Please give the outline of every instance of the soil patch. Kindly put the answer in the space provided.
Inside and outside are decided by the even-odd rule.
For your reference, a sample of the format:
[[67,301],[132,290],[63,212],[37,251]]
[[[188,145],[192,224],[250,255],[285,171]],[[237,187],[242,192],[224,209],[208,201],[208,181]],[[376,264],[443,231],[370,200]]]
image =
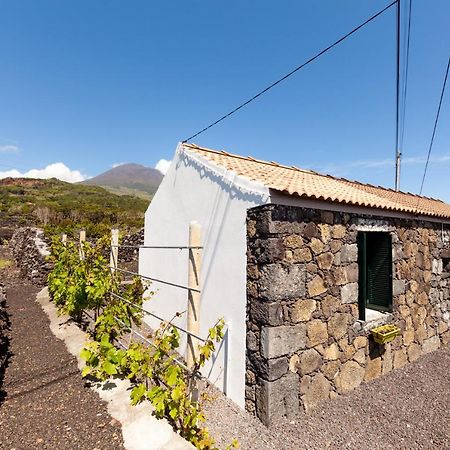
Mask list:
[[[11,355],[5,372],[3,388],[5,397],[0,409],[1,448],[21,450],[38,448],[55,449],[123,449],[120,423],[109,416],[105,403],[101,401],[96,393],[84,385],[77,366],[76,359],[69,354],[63,342],[56,338],[50,330],[48,318],[35,300],[38,289],[29,283],[20,279],[17,269],[10,267],[4,279],[6,283],[8,312],[11,323],[9,350]],[[0,257],[5,257],[6,250],[2,249]]]

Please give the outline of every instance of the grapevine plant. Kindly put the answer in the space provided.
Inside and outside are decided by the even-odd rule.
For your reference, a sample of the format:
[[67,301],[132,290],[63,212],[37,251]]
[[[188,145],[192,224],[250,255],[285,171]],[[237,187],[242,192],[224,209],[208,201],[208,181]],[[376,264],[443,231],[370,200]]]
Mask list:
[[[103,381],[114,375],[129,378],[133,385],[130,396],[133,405],[146,401],[150,401],[158,418],[166,418],[180,435],[199,449],[215,450],[216,446],[207,429],[203,424],[205,420],[201,402],[195,399],[197,382],[200,377],[200,370],[212,356],[218,343],[223,339],[224,320],[220,319],[210,330],[203,344],[198,346],[198,358],[193,368],[188,370],[179,357],[180,335],[172,321],[164,322],[145,339],[132,340],[131,328],[141,326],[143,316],[142,305],[144,289],[141,279],[137,277],[124,290],[119,272],[110,270],[105,255],[109,243],[106,237],[98,240],[96,246],[83,242],[83,258],[80,258],[78,246],[70,242],[63,244],[59,238],[53,238],[50,258],[55,265],[48,278],[49,293],[60,311],[79,321],[84,310],[94,311],[96,320],[91,334],[92,340],[86,344],[81,353],[86,365],[83,371],[83,377],[90,376]],[[229,448],[239,446],[234,439]],[[122,345],[126,340],[129,345]]]

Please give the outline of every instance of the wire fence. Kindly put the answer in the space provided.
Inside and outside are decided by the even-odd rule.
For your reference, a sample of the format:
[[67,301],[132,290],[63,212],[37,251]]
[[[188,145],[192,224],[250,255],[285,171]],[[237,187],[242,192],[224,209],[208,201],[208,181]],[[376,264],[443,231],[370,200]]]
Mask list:
[[[131,302],[123,297],[115,293],[111,292],[110,293],[111,295],[121,300],[130,305],[135,307],[144,313],[144,315],[148,315],[155,318],[160,321],[163,322],[168,322],[168,321],[153,313],[143,308],[135,303]],[[175,324],[171,323],[171,327],[172,326],[178,330],[183,332],[194,337],[200,341],[202,342],[206,342],[206,340],[195,334]]]
[[131,275],[140,277],[140,278],[159,283],[183,289],[200,293],[201,291],[198,289],[166,281],[150,277],[131,271],[113,266],[108,266],[112,270],[117,270],[117,271]]
[[[201,292],[200,286],[201,250],[200,230],[195,223],[191,223],[189,230],[189,245],[177,245],[171,246],[119,244],[119,231],[115,229],[111,230],[110,261],[108,267],[112,274],[117,271],[123,274],[187,291],[187,310],[175,314],[174,318],[187,312],[186,320],[187,326],[183,327],[177,324],[173,323],[173,319],[169,320],[124,297],[124,294],[111,291],[109,293],[112,297],[126,303],[142,312],[144,316],[149,316],[187,335],[186,363],[173,356],[174,361],[187,370],[192,370],[197,360],[199,348],[198,343],[206,343],[207,339],[200,337],[199,329],[200,296]],[[127,268],[118,267],[120,249],[188,250],[189,254],[187,263],[188,275],[188,281],[186,285],[155,277],[141,274]],[[119,318],[114,315],[114,319],[133,335],[137,336],[145,343],[154,347],[154,343],[133,327],[126,324]],[[80,231],[79,248],[80,259],[84,259],[84,249],[83,245],[86,239],[85,231]],[[96,311],[91,311],[92,315],[85,311],[91,325],[95,323],[97,315]],[[123,348],[129,348],[123,341],[117,340],[118,345]],[[131,280],[121,280],[121,285],[129,284]],[[67,236],[63,235],[62,239],[63,243],[67,242]]]
[[[153,318],[163,323],[167,323],[186,335],[187,339],[186,354],[186,367],[193,368],[199,356],[199,343],[206,343],[207,339],[202,338],[199,334],[200,328],[199,322],[200,300],[201,291],[200,286],[201,252],[203,248],[201,244],[201,233],[200,226],[194,222],[189,225],[189,245],[135,245],[127,243],[123,244],[119,244],[119,233],[117,229],[111,230],[110,264],[109,268],[114,275],[115,270],[123,274],[160,284],[176,288],[187,292],[186,300],[187,304],[186,312],[180,313],[176,313],[174,318],[187,312],[186,319],[186,328],[173,323],[173,318],[169,321],[137,304],[130,301],[117,293],[110,293],[113,297],[117,298],[138,309],[145,315]],[[186,263],[187,273],[188,277],[186,285],[159,277],[155,277],[150,274],[145,275],[126,268],[118,267],[119,255],[119,249],[128,249],[139,250],[144,249],[178,251],[188,250],[189,252]]]
[[181,249],[179,250],[186,249],[203,249],[203,247],[201,246],[156,246],[136,245],[119,245],[113,244],[115,245],[111,245],[111,247],[116,248],[124,248],[145,249]]

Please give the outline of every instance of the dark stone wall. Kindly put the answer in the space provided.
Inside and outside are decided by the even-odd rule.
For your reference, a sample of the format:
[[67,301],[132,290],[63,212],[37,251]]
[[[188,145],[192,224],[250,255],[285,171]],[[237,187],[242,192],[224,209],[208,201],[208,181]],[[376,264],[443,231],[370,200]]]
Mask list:
[[46,242],[43,230],[37,228],[28,227],[18,229],[13,235],[9,244],[11,250],[17,265],[19,268],[22,276],[28,279],[38,286],[45,286],[48,274],[51,269],[51,262],[46,258],[50,254],[48,242]]
[[[246,408],[267,424],[280,416],[295,416],[300,408],[310,409],[320,402],[332,398],[417,359],[420,355],[436,349],[450,341],[450,271],[444,267],[443,251],[449,247],[450,231],[435,223],[367,216],[278,205],[265,205],[248,211],[247,228],[248,248],[247,283],[247,343]],[[383,231],[391,233],[393,245],[393,312],[372,323],[359,321],[358,302],[358,260],[357,231]],[[403,331],[395,340],[382,346],[374,343],[370,336],[370,329],[380,324],[390,322],[395,324]]]
[[139,253],[139,249],[134,247],[143,245],[144,241],[144,229],[142,229],[135,233],[125,235],[121,243],[123,247],[119,248],[119,256],[118,258],[119,262],[130,262],[138,260]]
[[5,367],[9,354],[8,355],[9,343],[9,329],[10,325],[9,318],[6,308],[6,291],[3,285],[0,282],[0,405],[2,401],[2,390],[3,378]]

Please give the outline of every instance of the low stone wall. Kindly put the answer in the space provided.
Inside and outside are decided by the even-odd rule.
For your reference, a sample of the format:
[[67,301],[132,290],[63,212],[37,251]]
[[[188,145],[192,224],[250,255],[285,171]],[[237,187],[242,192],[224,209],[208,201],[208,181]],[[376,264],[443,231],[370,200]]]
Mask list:
[[[131,247],[135,247],[143,245],[144,241],[144,229],[141,229],[140,231],[133,234],[126,235],[123,239],[121,245],[126,247],[120,247],[119,252],[119,256],[118,258],[119,262],[130,262],[138,260],[139,253],[139,249],[135,248],[131,248]],[[126,246],[131,246],[129,248]]]
[[9,339],[8,335],[9,331],[9,320],[8,315],[6,309],[6,291],[3,285],[0,282],[0,390],[2,386],[3,375],[8,354]]
[[36,228],[27,228],[18,229],[10,240],[10,247],[16,263],[20,270],[22,275],[38,286],[45,286],[48,274],[51,269],[51,264],[47,259],[50,253],[48,245],[45,240],[43,230]]
[[14,233],[14,229],[10,227],[0,227],[0,245],[3,245],[9,241],[12,237]]
[[[246,408],[267,424],[281,416],[294,416],[301,407],[308,409],[320,402],[332,398],[417,359],[420,355],[435,350],[450,341],[450,270],[444,268],[442,254],[450,239],[449,231],[438,224],[406,220],[378,218],[280,205],[267,205],[249,210],[247,224],[248,248],[247,283],[247,345]],[[370,337],[370,330],[378,323],[360,321],[358,307],[358,260],[357,231],[385,231],[391,233],[393,245],[393,312],[388,318],[403,331],[395,340],[383,346],[375,343]]]

